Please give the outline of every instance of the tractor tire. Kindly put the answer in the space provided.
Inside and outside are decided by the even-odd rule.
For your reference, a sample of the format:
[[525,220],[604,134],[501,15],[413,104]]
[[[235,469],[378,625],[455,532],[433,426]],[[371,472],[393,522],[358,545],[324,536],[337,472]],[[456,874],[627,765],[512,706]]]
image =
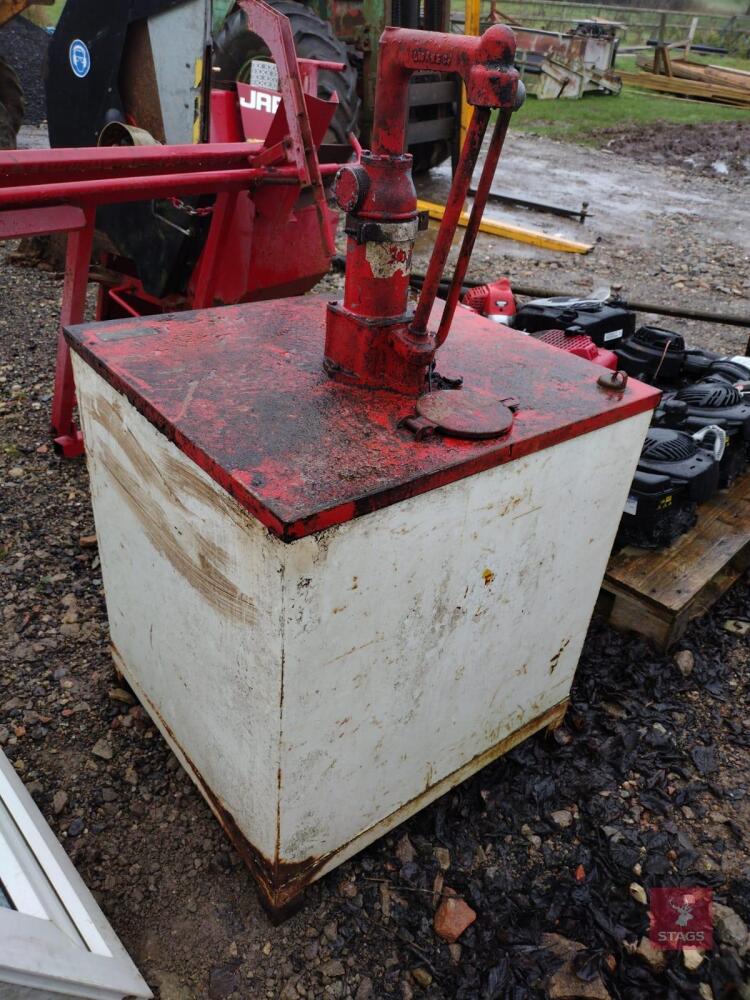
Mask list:
[[18,76],[11,66],[0,58],[0,149],[15,149],[17,145],[17,136],[23,120],[24,110],[24,104],[23,91]]
[[[267,0],[271,6],[289,19],[298,57],[345,63],[346,68],[340,73],[324,69],[318,73],[318,96],[329,100],[335,91],[340,101],[325,137],[325,142],[347,144],[349,132],[358,133],[359,99],[357,95],[357,75],[349,60],[345,44],[334,36],[330,24],[318,17],[311,9],[295,0]],[[247,76],[250,60],[267,52],[261,40],[248,30],[244,12],[235,8],[228,15],[214,39],[214,64],[213,85],[223,89],[232,89],[237,81],[248,82]]]

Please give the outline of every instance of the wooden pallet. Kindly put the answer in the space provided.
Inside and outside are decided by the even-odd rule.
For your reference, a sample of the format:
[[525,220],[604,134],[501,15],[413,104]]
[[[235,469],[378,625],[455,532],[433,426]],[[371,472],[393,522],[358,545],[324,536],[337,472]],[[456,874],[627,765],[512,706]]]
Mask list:
[[598,609],[609,612],[609,623],[618,630],[637,632],[665,650],[683,634],[690,620],[705,613],[750,565],[750,473],[700,508],[698,525],[666,549],[652,552],[632,547],[623,548],[611,558],[602,584],[603,596]]

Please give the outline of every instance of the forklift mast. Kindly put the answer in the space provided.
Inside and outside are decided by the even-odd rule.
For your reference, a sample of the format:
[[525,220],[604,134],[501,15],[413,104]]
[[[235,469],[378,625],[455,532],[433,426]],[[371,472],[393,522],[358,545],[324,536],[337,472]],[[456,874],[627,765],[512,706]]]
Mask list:
[[[450,3],[446,0],[375,0],[316,0],[320,15],[331,23],[335,35],[346,43],[361,61],[361,100],[360,135],[365,146],[370,144],[374,105],[377,62],[377,42],[386,27],[391,26],[450,33]],[[457,135],[457,110],[460,100],[460,91],[453,76],[427,69],[412,78],[409,90],[410,119],[407,134],[408,145],[415,158],[415,172],[428,169],[451,154]]]

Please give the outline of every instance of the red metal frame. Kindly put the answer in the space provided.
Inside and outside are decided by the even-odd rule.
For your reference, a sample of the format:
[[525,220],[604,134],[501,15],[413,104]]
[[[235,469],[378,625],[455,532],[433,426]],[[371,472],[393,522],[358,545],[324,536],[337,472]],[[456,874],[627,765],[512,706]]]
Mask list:
[[55,381],[51,419],[56,444],[64,456],[72,458],[83,451],[82,434],[73,421],[73,411],[75,403],[75,390],[70,352],[64,339],[63,330],[68,326],[82,321],[84,317],[89,268],[94,234],[95,210],[89,206],[85,210],[85,225],[69,233],[66,260],[64,289],[58,336]]
[[[118,147],[17,151],[0,153],[0,240],[53,232],[69,233],[60,328],[83,322],[96,210],[99,205],[203,194],[217,194],[206,244],[182,306],[200,308],[213,304],[221,269],[221,249],[227,244],[242,191],[257,201],[266,185],[273,185],[273,197],[266,201],[266,213],[281,231],[289,223],[301,190],[312,193],[312,206],[294,232],[304,229],[307,258],[299,258],[298,270],[289,275],[289,255],[278,261],[285,277],[274,284],[273,260],[267,261],[252,287],[262,291],[264,281],[274,294],[296,294],[311,286],[319,275],[304,268],[330,259],[334,252],[333,217],[326,203],[323,178],[338,172],[339,164],[319,164],[304,92],[314,84],[318,67],[307,59],[301,72],[287,18],[259,0],[239,0],[251,30],[264,40],[277,66],[288,131],[287,139],[253,152],[241,141],[186,146]],[[82,453],[84,443],[73,419],[75,396],[69,350],[60,332],[51,420],[54,441],[67,458]],[[159,302],[146,294],[137,279],[125,276],[118,290],[132,295],[147,308]],[[128,314],[138,311],[120,297],[118,305]],[[118,303],[118,291],[114,288],[113,301]],[[274,199],[279,207],[274,216]]]

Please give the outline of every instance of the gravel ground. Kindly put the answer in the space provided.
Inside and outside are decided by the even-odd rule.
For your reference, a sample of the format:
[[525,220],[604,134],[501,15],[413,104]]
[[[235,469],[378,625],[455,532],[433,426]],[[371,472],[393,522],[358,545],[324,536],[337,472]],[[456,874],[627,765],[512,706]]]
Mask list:
[[[603,286],[620,287],[622,296],[637,301],[750,316],[750,235],[747,181],[696,175],[686,168],[633,161],[624,145],[621,152],[579,146],[530,135],[510,133],[493,186],[495,191],[579,209],[582,201],[589,201],[591,214],[584,224],[546,214],[491,205],[485,214],[524,227],[590,244],[595,248],[588,254],[556,253],[479,234],[468,277],[483,281],[506,274],[516,283],[555,291],[588,293]],[[644,314],[639,319],[681,332],[690,343],[719,351],[744,353],[749,331],[741,328]],[[419,197],[444,203],[450,183],[449,169],[440,168],[418,182]],[[425,233],[418,244],[415,269],[423,270],[432,248],[432,235]]]
[[0,54],[18,73],[24,91],[25,103],[25,122],[29,125],[38,125],[46,120],[46,98],[44,88],[44,75],[47,49],[50,37],[44,29],[21,16],[6,24],[0,32]]
[[[515,1000],[538,998],[750,998],[746,921],[750,920],[748,708],[749,640],[726,623],[750,618],[750,587],[745,579],[688,632],[676,655],[659,655],[639,639],[620,637],[595,618],[586,643],[569,713],[557,734],[534,737],[312,887],[304,910],[281,927],[273,928],[259,906],[249,876],[200,797],[143,711],[117,683],[107,648],[107,626],[85,465],[56,458],[46,437],[61,283],[49,274],[5,264],[0,271],[4,309],[0,321],[0,464],[4,484],[1,517],[0,573],[5,599],[0,651],[0,742],[155,992],[163,1000],[235,998],[408,998]],[[519,281],[585,289],[616,276],[630,295],[745,311],[750,284],[747,251],[728,236],[712,237],[711,219],[665,217],[659,235],[637,252],[606,236],[589,257],[552,256],[482,238],[471,271],[478,279],[510,272]],[[719,909],[719,943],[693,972],[676,952],[657,957],[637,945],[649,925],[640,889],[663,885],[708,886],[735,916]],[[478,915],[456,944],[448,945],[434,932],[434,911],[451,889]],[[735,328],[681,323],[691,342],[738,352],[747,336]],[[701,181],[717,212],[734,210],[736,193],[720,181]]]

